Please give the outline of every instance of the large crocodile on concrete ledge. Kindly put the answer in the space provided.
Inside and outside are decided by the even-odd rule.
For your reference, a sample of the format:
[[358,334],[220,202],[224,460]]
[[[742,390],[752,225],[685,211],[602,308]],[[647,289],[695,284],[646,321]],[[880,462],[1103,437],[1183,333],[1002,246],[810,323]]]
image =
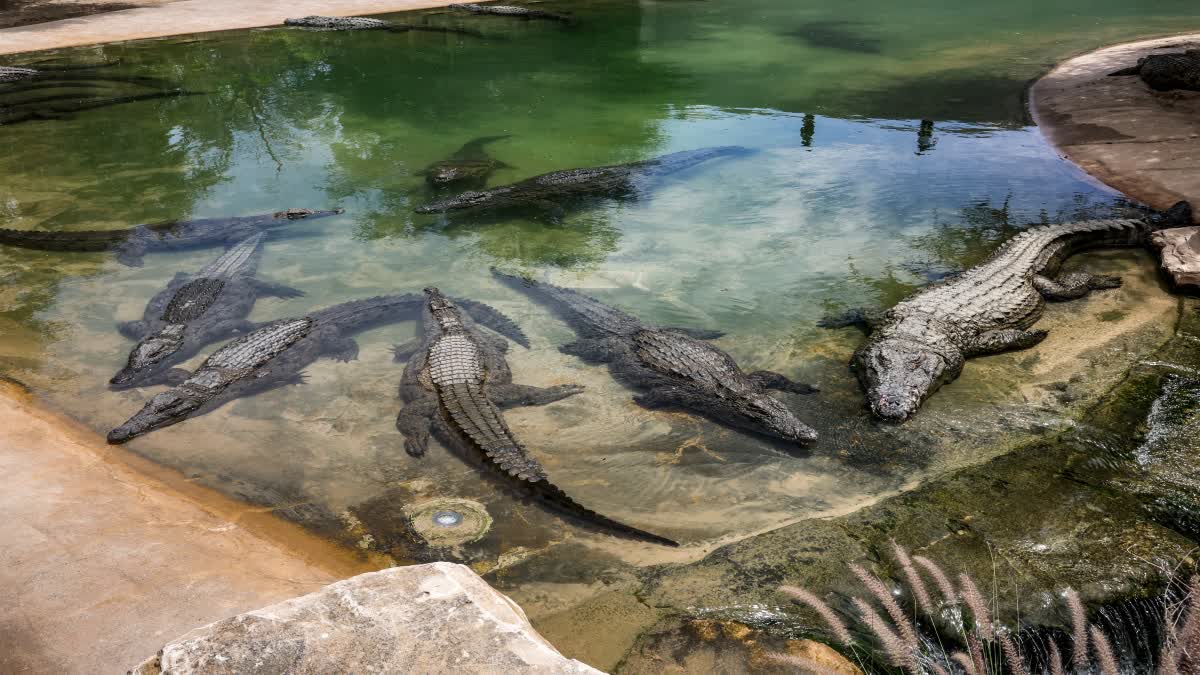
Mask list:
[[147,303],[142,320],[120,323],[118,329],[123,335],[138,342],[129,355],[126,365],[110,381],[111,388],[118,389],[161,383],[179,384],[191,375],[187,371],[171,367],[194,356],[206,345],[252,330],[255,325],[246,319],[260,296],[288,298],[304,295],[301,291],[279,284],[268,283],[255,278],[266,234],[261,232],[237,244],[193,275],[179,273]]
[[349,361],[358,358],[358,344],[349,336],[372,327],[413,318],[419,310],[423,298],[414,294],[375,297],[343,303],[296,318],[278,320],[239,338],[210,355],[192,375],[170,390],[157,394],[134,416],[107,434],[108,443],[119,444],[149,432],[213,410],[233,399],[256,394],[285,385],[303,383],[303,369],[324,355],[339,361]]
[[138,225],[128,229],[54,232],[26,230],[0,229],[0,244],[38,250],[91,252],[104,251],[116,251],[116,260],[128,266],[141,267],[144,253],[234,244],[261,231],[289,224],[299,219],[324,217],[342,213],[341,209],[318,211],[306,209],[289,209],[270,214],[242,217],[200,219],[188,221]]
[[423,315],[423,337],[404,370],[400,390],[404,406],[395,423],[405,438],[405,450],[412,456],[424,455],[431,432],[447,447],[462,452],[483,454],[486,464],[548,507],[621,535],[676,547],[676,542],[605,517],[577,503],[549,480],[542,465],[530,456],[505,422],[499,408],[520,405],[543,405],[579,393],[581,386],[565,385],[545,389],[515,384],[504,355],[508,345],[503,339],[483,333],[476,326],[469,311],[463,312],[437,289],[429,287]]
[[285,19],[284,25],[318,31],[354,31],[379,30],[396,33],[415,31],[461,34],[481,38],[487,37],[478,31],[461,28],[420,24],[398,23],[379,19],[360,17],[335,17],[313,15],[305,17]]
[[612,374],[626,386],[643,392],[633,400],[646,408],[673,408],[689,410],[723,424],[795,443],[806,443],[817,439],[817,432],[799,420],[784,404],[767,393],[767,388],[804,394],[815,392],[811,386],[794,382],[780,374],[768,371],[744,373],[728,354],[697,338],[718,338],[720,333],[651,327],[632,316],[573,290],[505,274],[493,268],[493,274],[508,285],[531,295],[551,307],[580,335],[580,340],[559,349],[564,353],[575,355],[590,363],[607,363]]
[[714,158],[748,155],[752,150],[737,146],[722,146],[678,152],[648,160],[617,165],[556,171],[531,178],[512,184],[481,191],[469,191],[416,208],[417,213],[435,213],[468,210],[488,210],[529,209],[542,214],[552,220],[560,220],[568,205],[581,200],[604,198],[616,199],[637,197],[648,188],[655,179],[690,168]]
[[998,249],[988,260],[945,282],[925,288],[879,316],[859,315],[872,330],[868,342],[854,353],[853,362],[873,413],[882,418],[899,422],[909,417],[942,385],[957,378],[967,358],[1032,347],[1047,337],[1047,330],[1028,330],[1040,317],[1046,300],[1067,300],[1080,298],[1095,290],[1119,287],[1121,279],[1075,271],[1054,279],[1063,260],[1086,249],[1145,245],[1149,233],[1162,224],[1189,224],[1192,210],[1182,201],[1167,212],[1161,222],[1144,219],[1097,220],[1038,227],[1015,236]]
[[1200,91],[1200,49],[1190,49],[1180,53],[1154,54],[1138,59],[1137,65],[1110,73],[1109,76],[1130,76],[1137,75],[1153,89],[1160,91],[1183,90]]
[[524,19],[543,19],[567,23],[574,22],[571,16],[540,10],[516,6],[467,3],[449,4],[450,9],[468,12],[474,14],[503,16]]

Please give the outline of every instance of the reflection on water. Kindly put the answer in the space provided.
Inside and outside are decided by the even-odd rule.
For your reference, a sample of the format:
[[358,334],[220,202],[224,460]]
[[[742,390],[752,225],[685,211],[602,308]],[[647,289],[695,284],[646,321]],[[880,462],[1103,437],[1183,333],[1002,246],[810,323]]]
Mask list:
[[[359,297],[439,286],[449,293],[491,303],[518,320],[533,342],[508,356],[517,381],[533,385],[584,384],[586,392],[550,406],[510,411],[508,422],[560,486],[598,512],[690,544],[675,559],[694,557],[717,543],[804,517],[840,513],[949,469],[981,461],[1015,442],[1068,425],[1084,403],[1169,330],[1175,305],[1159,286],[1149,257],[1134,252],[1089,256],[1074,263],[1126,277],[1124,289],[1047,310],[1051,338],[1034,350],[976,360],[904,427],[871,421],[846,363],[862,336],[853,330],[822,331],[814,323],[832,310],[894,303],[913,289],[976,263],[1003,239],[1031,224],[1109,214],[1122,206],[1060,159],[1024,121],[1023,83],[1063,54],[1139,33],[1180,30],[1192,12],[1191,2],[1049,2],[1034,13],[1002,2],[855,5],[853,18],[826,3],[770,1],[691,3],[610,1],[571,4],[576,25],[438,16],[503,40],[424,32],[316,33],[276,29],[70,50],[71,60],[120,60],[119,72],[163,78],[207,95],[89,110],[72,119],[0,127],[0,212],[7,227],[69,231],[174,219],[341,206],[346,214],[293,227],[267,244],[260,274],[306,291],[305,298],[259,300],[249,319],[264,322]],[[134,450],[353,545],[388,552],[402,560],[452,557],[490,568],[532,555],[568,538],[584,538],[588,550],[642,563],[667,559],[650,545],[620,542],[569,528],[444,451],[409,459],[394,426],[400,372],[387,347],[411,339],[416,327],[406,322],[365,332],[356,362],[319,361],[307,370],[307,384],[275,390],[134,441]],[[99,431],[123,421],[156,390],[109,391],[104,387],[132,346],[113,326],[140,317],[146,303],[176,272],[198,269],[216,255],[210,250],[148,255],[143,268],[125,268],[103,254],[60,254],[0,248],[0,366]],[[572,333],[545,310],[489,278],[492,263],[587,292],[650,323],[723,330],[719,345],[748,370],[771,369],[822,388],[816,396],[781,396],[823,435],[807,453],[796,453],[685,414],[643,410],[605,371],[558,352]],[[598,202],[551,225],[522,217],[463,219],[413,213],[434,196],[422,173],[472,140],[489,135],[493,187],[558,169],[614,164],[713,145],[743,145],[758,152],[689,168],[638,199]],[[475,504],[494,521],[486,536],[450,549],[430,549],[404,515],[413,506],[447,498]]]

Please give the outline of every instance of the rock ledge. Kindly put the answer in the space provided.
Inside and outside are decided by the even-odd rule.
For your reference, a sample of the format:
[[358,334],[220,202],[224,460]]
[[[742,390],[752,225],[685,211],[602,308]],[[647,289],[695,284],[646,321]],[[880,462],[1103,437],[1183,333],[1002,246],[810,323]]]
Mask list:
[[587,665],[563,657],[531,627],[521,609],[465,566],[449,563],[434,563],[363,574],[329,585],[320,591],[206,625],[168,643],[158,654],[131,671],[132,675],[188,674],[379,672],[465,673],[600,673]]

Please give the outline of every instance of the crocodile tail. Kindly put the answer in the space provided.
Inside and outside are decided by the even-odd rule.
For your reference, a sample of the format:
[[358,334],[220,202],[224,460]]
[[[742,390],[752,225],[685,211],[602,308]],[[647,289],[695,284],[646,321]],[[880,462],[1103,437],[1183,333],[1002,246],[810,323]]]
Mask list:
[[572,289],[526,279],[504,273],[494,267],[490,270],[496,278],[513,288],[531,295],[556,312],[579,332],[585,334],[604,334],[631,335],[644,328],[638,319],[626,313]]
[[317,325],[333,324],[344,332],[352,332],[366,329],[372,326],[408,320],[416,318],[424,300],[423,296],[412,294],[400,294],[387,296],[378,296],[342,303],[314,312],[309,315]]
[[498,310],[486,304],[468,299],[454,298],[454,302],[458,305],[476,322],[508,338],[514,342],[528,349],[530,345],[529,339],[519,325],[509,317]]
[[546,479],[530,483],[534,493],[550,506],[569,515],[581,518],[623,535],[657,544],[673,547],[678,547],[679,543],[668,538],[648,532],[612,519],[602,515],[576,502],[560,489]]
[[52,251],[106,251],[126,240],[131,234],[133,230],[99,230],[87,231],[53,232],[7,229],[0,228],[0,244],[30,249]]
[[467,436],[481,450],[492,467],[509,478],[518,480],[542,502],[556,510],[594,524],[616,533],[671,546],[679,546],[676,542],[610,519],[577,503],[559,488],[550,482],[543,467],[533,458],[529,456],[524,446],[517,441],[495,405],[486,395],[481,385],[472,382],[437,385],[439,400],[459,430]]

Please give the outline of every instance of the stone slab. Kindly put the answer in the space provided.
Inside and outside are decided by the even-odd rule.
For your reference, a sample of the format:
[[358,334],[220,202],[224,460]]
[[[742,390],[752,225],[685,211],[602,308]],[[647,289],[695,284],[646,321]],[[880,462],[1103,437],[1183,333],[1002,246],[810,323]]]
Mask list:
[[1152,236],[1151,242],[1160,252],[1161,265],[1177,286],[1200,287],[1200,227],[1181,227],[1157,231]]
[[564,673],[597,674],[601,671],[562,656],[532,628],[520,608],[463,565],[442,562],[390,569],[359,575],[310,594],[210,624],[170,642],[152,659],[133,670],[134,675],[203,675],[367,673],[506,673]]
[[[1109,46],[1062,62],[1033,85],[1030,92],[1030,107],[1036,123],[1049,140],[1068,158],[1098,180],[1140,201],[1162,211],[1181,199],[1200,205],[1200,92],[1154,92],[1138,76],[1108,77],[1108,73],[1136,64],[1138,57],[1200,46],[1200,32],[1171,37]],[[1193,218],[1200,223],[1200,207],[1194,210]]]

